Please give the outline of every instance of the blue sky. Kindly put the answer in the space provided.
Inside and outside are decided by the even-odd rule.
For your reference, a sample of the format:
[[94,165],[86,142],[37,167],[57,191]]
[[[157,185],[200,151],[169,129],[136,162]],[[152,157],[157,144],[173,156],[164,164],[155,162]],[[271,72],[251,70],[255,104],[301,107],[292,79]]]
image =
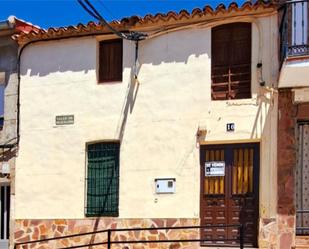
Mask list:
[[[0,20],[5,20],[9,15],[13,15],[44,28],[74,25],[81,23],[86,23],[92,19],[79,5],[76,0],[0,0]],[[123,17],[134,15],[145,15],[149,13],[167,12],[171,10],[178,11],[182,9],[186,9],[190,11],[196,7],[202,8],[208,4],[215,7],[221,2],[228,4],[233,1],[219,0],[167,0],[90,0],[100,12],[107,20],[120,19]],[[246,0],[236,0],[237,3],[242,3]]]

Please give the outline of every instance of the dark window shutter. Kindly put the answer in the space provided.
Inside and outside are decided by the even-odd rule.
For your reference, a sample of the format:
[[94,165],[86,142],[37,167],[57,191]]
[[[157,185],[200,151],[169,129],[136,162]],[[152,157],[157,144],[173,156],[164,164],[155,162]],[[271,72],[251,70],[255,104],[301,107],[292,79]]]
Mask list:
[[119,143],[111,142],[106,143],[100,143],[92,144],[88,146],[88,163],[87,186],[87,193],[86,216],[118,216],[119,190]]
[[212,29],[212,99],[217,100],[236,99],[251,98],[251,23],[234,23],[230,24],[221,25]]
[[123,67],[122,63],[123,51],[123,44],[121,39],[117,39],[119,40],[113,40],[101,41],[99,45],[99,82],[103,82],[122,81],[122,71]]

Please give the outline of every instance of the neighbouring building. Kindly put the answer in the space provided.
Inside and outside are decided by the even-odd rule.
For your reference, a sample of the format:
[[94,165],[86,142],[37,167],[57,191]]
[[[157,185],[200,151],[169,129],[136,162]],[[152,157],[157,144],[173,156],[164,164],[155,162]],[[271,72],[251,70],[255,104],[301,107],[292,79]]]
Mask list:
[[[245,245],[249,247],[290,249],[296,245],[294,170],[303,158],[304,152],[299,152],[299,159],[296,165],[294,129],[299,129],[306,135],[306,105],[298,104],[308,97],[306,90],[297,88],[308,86],[305,73],[307,62],[298,56],[290,57],[291,47],[284,38],[294,34],[298,40],[297,17],[301,12],[307,26],[307,4],[303,2],[290,10],[284,5],[259,1],[255,3],[220,5],[214,9],[208,6],[190,12],[184,11],[138,17],[134,16],[110,23],[114,29],[124,32],[137,31],[148,34],[147,39],[139,42],[138,51],[135,42],[119,39],[106,27],[95,23],[21,33],[16,38],[21,48],[20,56],[19,129],[20,138],[16,166],[14,228],[15,243],[112,228],[153,227],[203,225],[218,225],[223,227],[177,231],[170,230],[112,233],[113,240],[138,239],[165,239],[204,238],[203,246],[236,246],[239,241],[239,224],[245,227]],[[105,234],[96,234],[28,245],[32,248],[61,248],[106,240]],[[154,245],[127,245],[133,248],[157,247],[164,248],[198,248],[200,244],[174,243]],[[290,27],[286,23],[293,17],[296,24]],[[124,245],[112,245],[120,249]],[[306,141],[304,136],[297,141]]]
[[309,191],[308,187],[309,181],[309,96],[309,38],[308,34],[309,4],[307,1],[294,1],[284,6],[281,16],[280,34],[281,38],[281,50],[280,48],[281,68],[278,89],[279,93],[278,114],[278,178],[278,207],[279,223],[281,223],[280,229],[284,231],[284,238],[281,240],[289,246],[283,248],[290,248],[290,245],[300,248],[309,248]]
[[17,144],[18,140],[17,129],[17,113],[18,79],[18,43],[12,39],[12,36],[20,33],[21,32],[27,33],[32,30],[38,30],[38,28],[30,24],[11,16],[8,20],[0,21],[0,117],[0,156],[1,160],[0,165],[0,249],[8,248],[9,235],[14,232],[14,222],[11,218],[13,215],[14,207],[15,185],[14,187],[15,169],[15,161],[17,154]]

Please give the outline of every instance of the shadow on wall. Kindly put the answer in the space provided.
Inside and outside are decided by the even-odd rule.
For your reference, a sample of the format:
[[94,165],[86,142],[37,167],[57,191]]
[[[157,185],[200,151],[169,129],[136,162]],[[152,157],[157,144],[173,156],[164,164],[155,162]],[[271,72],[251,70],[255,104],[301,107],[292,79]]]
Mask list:
[[115,137],[117,137],[120,142],[122,142],[124,135],[127,121],[129,112],[131,114],[132,114],[136,100],[139,88],[140,85],[138,80],[135,80],[133,71],[131,68],[130,79],[130,83],[128,84],[126,96],[123,105],[120,118],[118,122],[117,129]]
[[[257,102],[258,108],[255,118],[253,127],[251,133],[250,138],[253,139],[257,139],[259,136],[259,130],[261,133],[261,137],[263,137],[266,135],[265,132],[265,128],[270,126],[272,109],[274,108],[275,102],[275,93],[265,92],[264,91],[260,89],[260,92],[257,98]],[[269,93],[269,96],[265,96],[268,94],[266,93]]]
[[6,162],[10,160],[15,157],[16,157],[17,149],[15,148],[11,148],[13,149],[1,149],[2,153],[2,155],[0,157],[0,161],[2,162]]
[[[73,39],[50,41],[44,41],[29,45],[24,51],[22,55],[22,60],[21,75],[25,75],[30,72],[30,76],[36,76],[43,77],[49,74],[59,72],[82,72],[86,74],[91,70],[96,70],[97,52],[97,41],[93,38],[71,38]],[[140,42],[139,59],[140,64],[147,64],[158,65],[162,63],[177,63],[181,62],[186,64],[191,56],[197,57],[210,51],[210,37],[207,32],[200,30],[191,30],[189,31],[181,31],[170,33],[151,39]],[[134,58],[123,58],[124,68],[130,68],[134,62]],[[129,48],[135,50],[135,46],[125,46],[124,49]]]
[[[140,42],[139,61],[141,64],[139,70],[143,67],[143,64],[159,65],[163,63],[180,63],[187,64],[189,57],[193,56],[198,57],[201,55],[209,53],[210,43],[210,39],[207,39],[207,35],[199,30],[189,32],[187,31],[180,31],[168,34],[152,39]],[[122,141],[124,135],[126,123],[128,118],[128,114],[133,112],[134,104],[135,104],[139,89],[139,81],[135,81],[133,67],[131,67],[130,80],[127,90],[126,97],[123,104],[122,114],[117,127],[117,132],[119,140]],[[131,63],[133,63],[124,59],[125,67]]]
[[202,29],[195,29],[197,30],[189,29],[191,30],[186,30],[169,33],[158,37],[141,42],[141,50],[140,54],[141,60],[141,64],[146,64],[159,65],[162,63],[183,63],[187,64],[190,57],[194,56],[197,58],[202,55],[208,54],[210,58],[211,40],[210,29],[209,31]]
[[43,77],[55,72],[82,72],[86,74],[91,70],[95,70],[96,66],[96,43],[95,39],[87,39],[83,38],[75,39],[72,38],[67,40],[45,41],[37,43],[31,44],[25,49],[21,57],[21,75],[25,75],[30,72],[30,76],[36,76]]

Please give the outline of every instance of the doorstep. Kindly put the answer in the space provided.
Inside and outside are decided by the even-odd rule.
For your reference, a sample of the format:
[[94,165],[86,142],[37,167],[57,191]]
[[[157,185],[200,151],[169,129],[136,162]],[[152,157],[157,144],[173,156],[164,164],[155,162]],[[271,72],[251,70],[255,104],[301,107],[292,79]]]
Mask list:
[[304,249],[304,248],[308,249],[309,247],[309,236],[296,236],[295,243],[295,249]]

